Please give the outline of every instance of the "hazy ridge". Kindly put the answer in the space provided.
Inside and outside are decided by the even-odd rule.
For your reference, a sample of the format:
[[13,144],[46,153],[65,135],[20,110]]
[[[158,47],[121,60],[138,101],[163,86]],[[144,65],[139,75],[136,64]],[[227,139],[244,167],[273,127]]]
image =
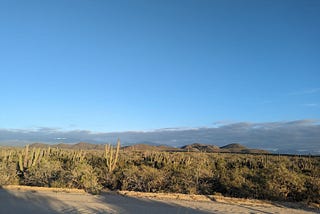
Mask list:
[[0,129],[0,145],[23,145],[38,142],[53,144],[72,144],[80,142],[86,142],[96,144],[115,143],[119,137],[123,145],[143,144],[154,145],[166,145],[177,148],[196,143],[211,145],[215,145],[219,147],[229,144],[235,143],[243,145],[247,147],[265,150],[275,153],[304,154],[311,154],[320,155],[320,126],[317,121],[307,120],[300,120],[298,121],[266,123],[236,123],[223,125],[216,127],[207,127],[187,129],[180,128],[176,129],[163,129],[148,131],[115,132],[97,133],[84,130],[66,131],[62,131],[58,129],[53,129],[43,128],[31,131],[25,130],[14,130]]
[[[193,144],[187,145],[177,148],[171,146],[161,145],[155,146],[157,145],[141,144],[136,144],[128,146],[124,146],[120,149],[132,151],[159,151],[180,152],[212,152],[235,153],[255,153],[264,154],[269,152],[265,150],[254,149],[248,148],[242,145],[238,144],[229,144],[225,146],[220,147],[213,145],[195,143]],[[41,143],[34,143],[29,146],[31,147],[40,148],[44,148],[51,147],[65,149],[88,150],[104,150],[104,144],[94,144],[81,142],[74,144],[53,144],[53,145]]]

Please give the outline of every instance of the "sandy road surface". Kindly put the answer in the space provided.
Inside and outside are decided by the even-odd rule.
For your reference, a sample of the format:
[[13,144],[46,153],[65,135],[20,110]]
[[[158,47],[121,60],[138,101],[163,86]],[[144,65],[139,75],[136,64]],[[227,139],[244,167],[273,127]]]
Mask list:
[[0,214],[20,213],[27,214],[50,213],[127,213],[149,213],[153,214],[168,213],[175,213],[179,214],[188,213],[194,213],[198,214],[207,213],[261,213],[265,214],[278,213],[288,213],[292,214],[303,213],[318,213],[314,210],[310,211],[288,208],[283,206],[268,204],[239,203],[219,202],[208,200],[209,201],[187,200],[183,200],[174,198],[162,197],[156,197],[153,195],[145,195],[137,193],[131,194],[127,192],[119,194],[115,193],[103,193],[100,195],[92,195],[79,191],[62,191],[37,188],[4,188],[0,190]]

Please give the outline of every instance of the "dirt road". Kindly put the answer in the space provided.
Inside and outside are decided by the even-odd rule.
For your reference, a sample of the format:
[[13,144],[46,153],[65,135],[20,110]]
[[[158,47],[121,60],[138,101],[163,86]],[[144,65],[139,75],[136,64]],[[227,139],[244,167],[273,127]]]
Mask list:
[[266,214],[277,213],[288,213],[292,214],[305,213],[317,213],[310,211],[288,208],[283,206],[269,204],[231,203],[211,201],[184,200],[172,198],[161,198],[145,196],[141,194],[135,196],[128,194],[121,194],[110,192],[106,192],[99,195],[92,195],[79,191],[62,191],[37,188],[4,188],[0,190],[0,214],[23,213],[23,214],[58,213],[125,213],[141,214],[146,213],[156,214],[165,213],[177,213],[175,214],[192,213],[198,214],[207,213],[262,213]]

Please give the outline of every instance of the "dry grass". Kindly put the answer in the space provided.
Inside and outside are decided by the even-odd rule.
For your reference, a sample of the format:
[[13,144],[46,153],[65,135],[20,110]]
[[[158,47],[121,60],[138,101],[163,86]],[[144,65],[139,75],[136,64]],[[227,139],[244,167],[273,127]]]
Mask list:
[[209,202],[213,201],[225,204],[234,205],[244,205],[253,207],[257,206],[262,207],[275,207],[273,206],[282,207],[288,207],[296,209],[313,210],[311,211],[317,210],[318,212],[320,208],[320,204],[310,203],[308,204],[300,202],[273,202],[264,200],[250,199],[227,197],[219,195],[202,195],[190,194],[168,193],[148,193],[144,192],[126,191],[117,191],[120,195],[132,197],[143,198],[163,200],[175,200],[186,201],[205,202]]
[[0,187],[3,189],[8,190],[14,190],[31,191],[47,191],[58,192],[75,193],[87,193],[82,189],[78,189],[62,188],[58,188],[40,187],[31,186],[13,185],[5,185]]
[[216,195],[202,195],[190,194],[168,193],[148,193],[144,192],[124,191],[118,191],[118,193],[125,196],[136,197],[152,198],[157,199],[173,199],[191,201],[207,202],[214,201],[224,203],[240,204],[253,205],[272,205],[271,202],[259,200],[251,199],[235,198],[227,197]]

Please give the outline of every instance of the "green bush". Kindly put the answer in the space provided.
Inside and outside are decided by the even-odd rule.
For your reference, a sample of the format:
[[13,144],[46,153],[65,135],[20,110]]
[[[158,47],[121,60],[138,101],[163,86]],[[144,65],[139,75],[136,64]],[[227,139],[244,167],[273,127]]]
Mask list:
[[80,162],[82,163],[77,164],[73,170],[71,172],[73,178],[73,182],[75,187],[83,189],[88,192],[94,194],[99,194],[102,188],[102,185],[98,183],[98,179],[94,170],[93,171],[93,167],[85,162]]
[[17,176],[17,172],[16,167],[17,169],[17,164],[13,162],[0,162],[0,186],[3,185],[14,184],[18,184],[19,182],[19,177]]

